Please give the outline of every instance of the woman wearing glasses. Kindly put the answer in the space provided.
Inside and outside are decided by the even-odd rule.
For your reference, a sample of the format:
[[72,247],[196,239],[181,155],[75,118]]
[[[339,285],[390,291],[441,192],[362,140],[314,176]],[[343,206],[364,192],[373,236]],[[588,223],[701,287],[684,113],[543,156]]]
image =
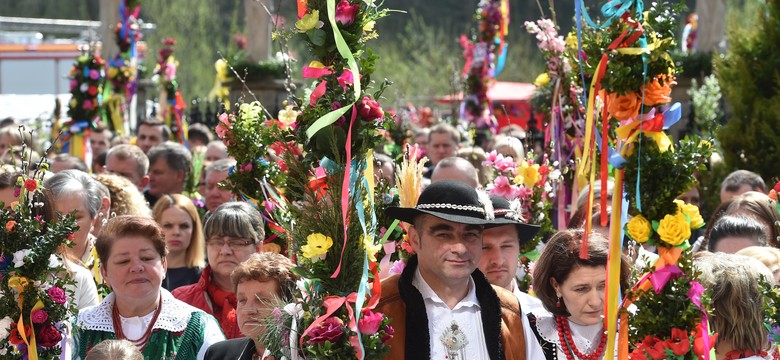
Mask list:
[[236,298],[230,276],[232,271],[242,262],[261,249],[264,236],[263,224],[259,213],[251,204],[240,202],[229,202],[219,206],[216,210],[206,221],[204,227],[208,264],[203,270],[200,278],[196,284],[181,287],[173,291],[173,296],[214,316],[218,321],[226,337],[230,339],[242,337],[236,318]]

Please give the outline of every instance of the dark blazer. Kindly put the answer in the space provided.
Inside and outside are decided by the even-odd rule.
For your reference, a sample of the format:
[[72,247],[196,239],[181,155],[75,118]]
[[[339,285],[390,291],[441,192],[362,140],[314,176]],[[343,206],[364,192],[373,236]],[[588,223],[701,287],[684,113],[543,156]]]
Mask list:
[[212,344],[207,350],[204,356],[204,360],[251,360],[256,351],[255,344],[250,338],[243,338],[232,339]]

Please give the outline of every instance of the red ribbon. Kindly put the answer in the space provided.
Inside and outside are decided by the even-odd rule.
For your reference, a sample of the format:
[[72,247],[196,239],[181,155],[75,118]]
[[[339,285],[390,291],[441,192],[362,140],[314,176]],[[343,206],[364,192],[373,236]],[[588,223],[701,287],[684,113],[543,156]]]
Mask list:
[[346,156],[346,163],[344,177],[342,185],[342,197],[341,201],[343,226],[344,231],[343,236],[343,244],[338,265],[331,277],[332,278],[336,278],[340,272],[340,270],[343,260],[343,255],[347,244],[348,234],[348,213],[349,205],[351,168],[351,149],[352,129],[356,119],[357,111],[355,106],[353,103],[352,110],[352,114],[345,144]]

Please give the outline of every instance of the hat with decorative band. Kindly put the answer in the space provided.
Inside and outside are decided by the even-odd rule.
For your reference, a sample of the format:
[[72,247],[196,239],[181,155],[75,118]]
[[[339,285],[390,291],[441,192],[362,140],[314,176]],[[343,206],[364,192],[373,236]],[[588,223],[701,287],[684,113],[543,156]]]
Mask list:
[[519,202],[511,203],[503,197],[492,195],[490,198],[495,216],[494,220],[487,226],[493,228],[504,225],[515,225],[517,229],[519,243],[522,245],[532,240],[540,229],[539,225],[528,224],[521,221],[521,206]]
[[386,215],[392,218],[412,224],[418,215],[427,214],[448,221],[465,224],[484,225],[489,224],[493,216],[493,211],[488,196],[483,192],[481,196],[477,190],[461,182],[450,180],[441,180],[433,183],[423,190],[419,197],[417,205],[413,208],[389,207],[385,210]]

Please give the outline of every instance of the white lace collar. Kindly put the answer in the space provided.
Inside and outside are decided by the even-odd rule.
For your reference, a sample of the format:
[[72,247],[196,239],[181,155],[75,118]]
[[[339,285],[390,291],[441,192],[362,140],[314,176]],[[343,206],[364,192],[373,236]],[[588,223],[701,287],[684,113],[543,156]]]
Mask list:
[[[584,353],[592,353],[598,346],[600,336],[603,332],[603,324],[598,324],[586,326],[579,325],[569,321],[572,338],[578,349]],[[536,319],[536,327],[539,334],[545,341],[556,344],[559,350],[562,349],[556,323],[555,317],[550,313],[542,309],[534,309],[532,312]]]
[[[159,329],[174,332],[180,332],[185,330],[193,312],[199,310],[189,305],[174,298],[171,293],[164,289],[160,289],[162,297],[162,309],[152,329]],[[112,291],[100,304],[87,308],[79,312],[77,326],[87,330],[95,330],[109,332],[114,332],[112,317],[112,311],[115,295]]]

